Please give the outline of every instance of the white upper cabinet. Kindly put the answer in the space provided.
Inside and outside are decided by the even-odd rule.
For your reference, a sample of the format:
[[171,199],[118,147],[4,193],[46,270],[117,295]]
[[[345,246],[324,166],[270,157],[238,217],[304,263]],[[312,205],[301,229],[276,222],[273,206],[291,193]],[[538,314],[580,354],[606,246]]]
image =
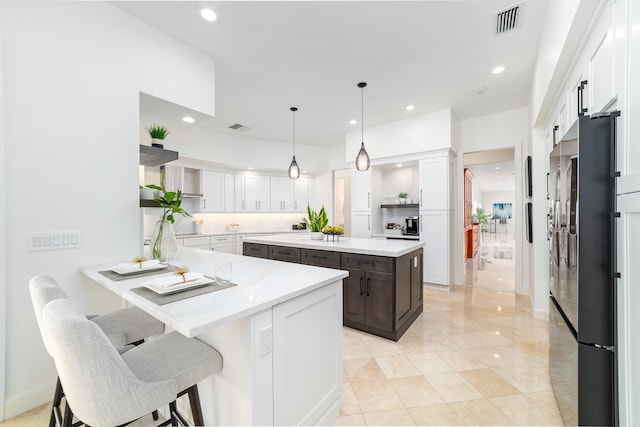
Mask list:
[[294,212],[298,212],[302,213],[306,212],[306,208],[310,201],[310,179],[306,178],[299,178],[293,181],[293,205],[291,211]]
[[233,174],[229,173],[225,173],[224,194],[224,212],[235,212],[235,189],[234,184],[235,178]]
[[235,175],[235,198],[236,212],[270,212],[270,177],[258,175]]
[[590,93],[589,106],[589,115],[606,109],[611,105],[611,101],[616,97],[614,86],[614,47],[612,2],[609,2],[589,42],[587,50],[588,54],[589,88]]
[[419,160],[420,191],[419,198],[419,210],[447,210],[451,209],[450,192],[451,169],[449,156],[445,156]]
[[226,187],[225,182],[225,173],[203,170],[201,172],[201,189],[203,196],[201,199],[200,210],[202,212],[225,212],[225,191]]
[[271,201],[270,206],[271,212],[290,212],[293,208],[293,180],[288,177],[271,177],[270,182]]
[[362,171],[352,170],[351,177],[351,211],[366,211],[371,209],[371,192],[372,188],[371,179],[372,181],[371,167],[368,171]]

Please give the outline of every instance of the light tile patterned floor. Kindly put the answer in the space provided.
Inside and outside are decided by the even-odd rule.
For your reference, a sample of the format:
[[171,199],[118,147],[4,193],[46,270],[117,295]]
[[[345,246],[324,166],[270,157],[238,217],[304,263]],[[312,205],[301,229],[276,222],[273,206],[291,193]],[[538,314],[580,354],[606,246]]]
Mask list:
[[474,287],[455,287],[451,292],[424,290],[424,312],[397,343],[344,327],[344,379],[341,414],[334,425],[562,425],[550,382],[547,363],[548,341],[548,322],[533,318],[528,297]]
[[[451,292],[424,290],[424,312],[397,343],[344,327],[344,381],[340,416],[335,425],[562,425],[554,395],[551,388],[547,363],[548,337],[548,322],[532,318],[528,297],[473,287],[455,287]],[[1,427],[46,426],[48,422],[50,406],[46,404],[0,424]],[[131,425],[140,427],[153,425],[149,416]]]

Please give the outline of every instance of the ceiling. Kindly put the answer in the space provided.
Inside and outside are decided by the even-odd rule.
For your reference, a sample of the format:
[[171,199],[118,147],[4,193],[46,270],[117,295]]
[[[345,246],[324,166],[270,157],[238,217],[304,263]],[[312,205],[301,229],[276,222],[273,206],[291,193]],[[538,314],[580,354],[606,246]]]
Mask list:
[[[458,119],[466,119],[528,105],[532,76],[548,0],[449,0],[445,1],[288,1],[228,2],[176,1],[117,1],[112,4],[214,59],[216,64],[216,117],[199,116],[195,125],[184,124],[179,117],[168,123],[176,115],[175,106],[153,101],[141,120],[155,120],[159,116],[168,127],[177,130],[185,126],[199,126],[245,138],[292,141],[291,106],[296,106],[296,139],[297,143],[330,146],[344,143],[346,131],[360,130],[361,93],[356,83],[364,81],[369,84],[364,90],[364,123],[366,127],[451,108]],[[516,4],[521,6],[518,29],[496,36],[496,13]],[[201,19],[200,9],[205,5],[215,11],[218,18],[214,23]],[[227,128],[236,123],[248,126],[249,130],[240,132]],[[497,64],[507,68],[502,74],[494,75],[490,72]],[[409,104],[415,105],[413,112],[404,109]],[[348,124],[354,118],[359,124]]]
[[515,191],[514,161],[508,161],[506,162],[499,162],[479,164],[470,165],[466,165],[471,171],[474,176],[472,183],[474,188],[481,192],[490,192]]

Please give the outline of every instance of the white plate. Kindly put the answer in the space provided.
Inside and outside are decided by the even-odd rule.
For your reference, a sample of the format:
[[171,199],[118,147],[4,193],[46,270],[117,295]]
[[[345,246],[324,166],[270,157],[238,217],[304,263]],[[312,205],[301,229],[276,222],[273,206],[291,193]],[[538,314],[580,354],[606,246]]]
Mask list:
[[123,275],[128,275],[140,273],[145,272],[149,272],[163,269],[167,267],[167,265],[162,263],[146,267],[141,267],[134,269],[127,269],[116,266],[111,268],[110,270],[118,274]]
[[154,284],[153,281],[142,283],[142,287],[143,286],[149,289],[158,294],[163,295],[169,294],[188,289],[198,287],[204,286],[215,282],[215,280],[206,276],[201,278],[196,280],[170,286],[166,287],[161,287]]

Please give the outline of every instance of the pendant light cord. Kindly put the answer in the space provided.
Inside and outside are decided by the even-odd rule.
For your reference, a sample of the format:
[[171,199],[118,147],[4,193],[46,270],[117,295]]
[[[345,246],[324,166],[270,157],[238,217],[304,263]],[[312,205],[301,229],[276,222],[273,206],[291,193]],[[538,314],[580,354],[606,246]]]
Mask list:
[[293,154],[295,158],[295,111],[293,111]]
[[364,112],[363,114],[364,105],[363,100],[364,86],[362,86],[361,89],[361,141],[364,142],[364,124],[363,120]]

